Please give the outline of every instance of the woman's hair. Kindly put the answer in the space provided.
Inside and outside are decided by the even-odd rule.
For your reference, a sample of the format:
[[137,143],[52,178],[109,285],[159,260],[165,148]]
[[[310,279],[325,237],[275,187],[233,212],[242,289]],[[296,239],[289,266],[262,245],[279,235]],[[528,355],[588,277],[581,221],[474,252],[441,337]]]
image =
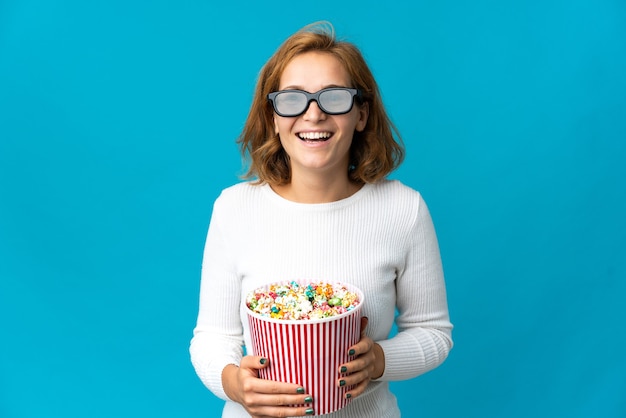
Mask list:
[[244,178],[257,178],[257,183],[267,183],[271,185],[285,185],[291,181],[289,158],[282,146],[273,122],[273,108],[267,98],[268,94],[279,89],[280,78],[285,68],[292,59],[300,54],[313,51],[331,54],[343,64],[352,82],[353,86],[346,86],[361,90],[363,105],[369,105],[369,116],[364,130],[360,132],[355,131],[350,151],[350,160],[348,174],[350,180],[360,183],[371,183],[385,177],[401,163],[404,157],[404,149],[399,132],[386,114],[377,84],[361,53],[354,44],[336,39],[332,25],[327,22],[318,22],[305,27],[288,38],[278,49],[263,67],[260,73],[250,111],[242,132],[237,141],[241,148],[242,156],[250,156],[250,164]]

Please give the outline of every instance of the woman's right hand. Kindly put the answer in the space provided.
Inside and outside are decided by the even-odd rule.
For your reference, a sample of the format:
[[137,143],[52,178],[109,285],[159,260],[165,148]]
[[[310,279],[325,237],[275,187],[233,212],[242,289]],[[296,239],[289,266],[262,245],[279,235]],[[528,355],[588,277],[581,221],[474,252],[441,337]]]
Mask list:
[[256,356],[244,356],[239,367],[232,364],[225,367],[222,373],[222,380],[224,389],[228,397],[232,400],[240,403],[253,418],[304,416],[314,414],[311,403],[312,399],[309,394],[305,393],[305,389],[296,384],[279,382],[258,378],[258,370],[268,366],[269,360]]

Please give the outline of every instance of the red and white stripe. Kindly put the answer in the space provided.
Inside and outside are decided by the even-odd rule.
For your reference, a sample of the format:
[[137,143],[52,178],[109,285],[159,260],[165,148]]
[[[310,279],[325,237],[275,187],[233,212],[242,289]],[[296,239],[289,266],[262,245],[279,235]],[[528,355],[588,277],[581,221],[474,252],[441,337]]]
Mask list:
[[343,407],[350,401],[344,397],[350,387],[338,387],[337,383],[341,376],[339,369],[341,365],[352,359],[347,353],[350,347],[360,340],[360,309],[355,309],[347,315],[319,321],[295,321],[290,320],[280,321],[251,314],[248,315],[250,327],[253,354],[269,358],[269,366],[259,371],[260,377],[265,379],[300,384],[313,398],[313,408],[316,414],[327,414]]

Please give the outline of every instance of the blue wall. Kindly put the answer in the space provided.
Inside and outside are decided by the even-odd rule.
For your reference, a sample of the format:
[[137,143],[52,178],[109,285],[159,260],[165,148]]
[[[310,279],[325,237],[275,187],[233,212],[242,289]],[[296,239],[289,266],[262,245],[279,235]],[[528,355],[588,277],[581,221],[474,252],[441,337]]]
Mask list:
[[210,417],[222,403],[205,389],[192,371],[187,352],[196,313],[202,247],[213,201],[221,189],[239,180],[240,158],[234,141],[245,119],[258,70],[285,37],[314,20],[331,19],[340,35],[360,45],[380,84],[388,109],[404,136],[409,157],[393,176],[421,191],[432,209],[443,255],[456,346],[444,366],[417,379],[394,384],[406,417],[626,417],[626,366],[623,298],[626,294],[626,146],[626,6],[620,0],[400,2],[396,5],[365,1],[290,3],[182,1],[69,1],[3,0],[0,4],[0,366],[0,416],[8,418],[72,417]]

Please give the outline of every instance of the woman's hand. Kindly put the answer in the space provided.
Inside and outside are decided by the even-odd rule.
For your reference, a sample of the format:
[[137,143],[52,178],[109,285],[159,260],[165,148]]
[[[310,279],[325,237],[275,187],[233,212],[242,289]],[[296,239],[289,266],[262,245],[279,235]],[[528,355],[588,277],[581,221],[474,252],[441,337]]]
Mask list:
[[222,373],[222,378],[224,389],[229,398],[241,404],[253,418],[300,416],[312,415],[314,412],[310,404],[312,400],[309,394],[305,393],[305,389],[295,384],[279,382],[258,378],[258,370],[268,366],[268,360],[258,356],[244,356],[239,367],[232,364],[225,367]]
[[366,316],[361,319],[361,338],[359,342],[350,348],[349,355],[357,355],[356,359],[342,365],[339,371],[342,376],[337,382],[338,387],[355,385],[345,396],[349,398],[353,398],[362,394],[371,380],[378,378],[384,373],[385,363],[384,353],[381,347],[365,334],[365,329],[369,320]]

